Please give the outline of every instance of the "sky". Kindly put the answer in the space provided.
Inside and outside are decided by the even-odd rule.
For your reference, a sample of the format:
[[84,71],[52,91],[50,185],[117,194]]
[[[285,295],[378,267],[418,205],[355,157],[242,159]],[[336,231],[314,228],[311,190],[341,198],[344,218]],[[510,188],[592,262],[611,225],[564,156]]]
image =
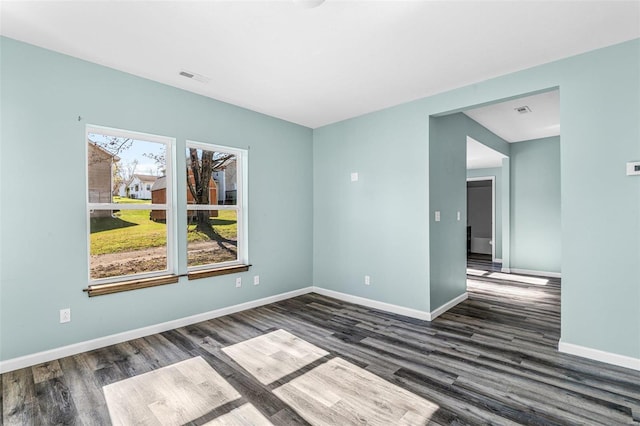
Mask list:
[[[161,169],[154,159],[150,158],[144,155],[161,155],[164,151],[164,144],[156,142],[152,142],[141,140],[133,140],[122,149],[115,153],[120,159],[119,163],[122,167],[126,167],[137,159],[138,164],[135,170],[135,174],[161,175]],[[118,146],[108,145],[109,140],[106,136],[92,133],[89,133],[89,140],[96,143],[114,154],[113,148]]]

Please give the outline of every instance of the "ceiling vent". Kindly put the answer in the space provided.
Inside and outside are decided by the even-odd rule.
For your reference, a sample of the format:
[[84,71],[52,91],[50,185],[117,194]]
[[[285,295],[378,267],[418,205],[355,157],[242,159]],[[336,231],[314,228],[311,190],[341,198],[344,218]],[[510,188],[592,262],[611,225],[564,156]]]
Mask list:
[[180,71],[179,75],[202,83],[208,83],[210,80],[210,78],[203,75],[202,75],[188,71],[184,70]]
[[531,112],[531,109],[527,106],[523,106],[515,108],[515,111],[519,113],[520,114],[526,114]]

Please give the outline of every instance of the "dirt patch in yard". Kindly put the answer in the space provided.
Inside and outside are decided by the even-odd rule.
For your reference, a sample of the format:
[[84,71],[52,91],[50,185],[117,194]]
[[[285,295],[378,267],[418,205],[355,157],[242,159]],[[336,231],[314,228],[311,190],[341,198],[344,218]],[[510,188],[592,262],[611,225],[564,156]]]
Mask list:
[[[140,250],[91,256],[91,278],[96,279],[135,274],[146,272],[160,271],[167,268],[166,247],[158,247]],[[237,256],[237,247],[229,243],[220,243],[222,247],[216,242],[190,243],[187,254],[189,266],[193,266],[235,260]]]

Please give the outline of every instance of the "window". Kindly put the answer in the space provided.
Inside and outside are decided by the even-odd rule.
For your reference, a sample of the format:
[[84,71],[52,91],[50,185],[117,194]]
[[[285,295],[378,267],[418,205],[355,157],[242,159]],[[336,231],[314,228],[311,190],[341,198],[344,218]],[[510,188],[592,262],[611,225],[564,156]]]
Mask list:
[[238,265],[246,263],[246,245],[244,241],[245,221],[245,214],[243,210],[243,175],[246,152],[225,147],[194,142],[187,142],[186,150],[187,204],[187,266],[190,271]]
[[87,148],[88,192],[89,278],[90,284],[95,284],[168,275],[174,273],[173,248],[173,233],[168,231],[173,227],[173,215],[170,202],[172,198],[171,185],[165,185],[160,196],[153,196],[150,200],[137,196],[138,184],[134,185],[134,191],[127,190],[138,173],[154,176],[155,181],[153,185],[172,180],[171,154],[174,140],[170,138],[89,126],[87,130]]
[[[186,275],[192,279],[248,270],[247,259],[245,195],[247,154],[245,150],[187,141],[184,160],[186,175],[175,176],[175,140],[171,138],[93,126],[87,126],[87,204],[89,259],[89,296],[177,282],[180,275]],[[176,212],[177,199],[186,200],[183,210]],[[177,249],[177,240],[186,240],[186,247]],[[178,265],[178,257],[186,260],[186,268]]]

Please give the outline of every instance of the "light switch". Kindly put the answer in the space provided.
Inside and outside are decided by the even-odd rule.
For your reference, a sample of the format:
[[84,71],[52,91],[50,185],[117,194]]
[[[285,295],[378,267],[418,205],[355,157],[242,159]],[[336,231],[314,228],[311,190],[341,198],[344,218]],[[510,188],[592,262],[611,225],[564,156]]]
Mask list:
[[440,211],[435,211],[435,221],[438,222],[441,220],[441,216]]
[[457,220],[460,221],[461,219],[461,213],[459,210],[457,213]]
[[352,172],[351,175],[351,181],[353,182],[358,181],[359,177],[357,172]]
[[628,162],[627,165],[627,175],[640,175],[640,162]]

